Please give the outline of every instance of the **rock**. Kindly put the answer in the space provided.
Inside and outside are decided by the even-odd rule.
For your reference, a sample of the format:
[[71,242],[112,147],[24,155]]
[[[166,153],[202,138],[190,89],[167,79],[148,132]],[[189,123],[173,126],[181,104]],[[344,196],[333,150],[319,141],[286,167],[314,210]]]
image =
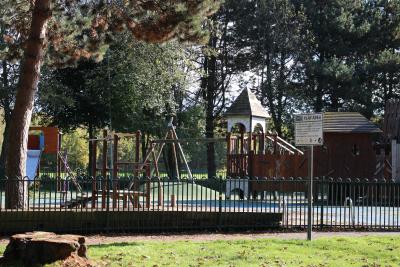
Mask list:
[[10,241],[6,248],[3,261],[7,262],[20,261],[26,266],[33,266],[46,264],[68,259],[80,264],[72,265],[64,265],[67,266],[91,266],[84,264],[88,263],[86,254],[87,248],[85,244],[85,237],[77,235],[59,235],[49,232],[31,232],[27,233],[14,235],[10,237]]

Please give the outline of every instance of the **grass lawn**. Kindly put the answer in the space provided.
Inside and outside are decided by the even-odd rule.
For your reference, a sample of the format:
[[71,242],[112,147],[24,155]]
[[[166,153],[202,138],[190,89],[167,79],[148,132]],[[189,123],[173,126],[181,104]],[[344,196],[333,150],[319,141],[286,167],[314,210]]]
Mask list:
[[[400,237],[382,236],[380,237],[347,237],[323,238],[310,242],[299,240],[270,239],[219,241],[171,241],[161,242],[151,241],[95,245],[89,247],[89,257],[101,266],[365,266],[400,266]],[[3,245],[0,250],[4,249]]]

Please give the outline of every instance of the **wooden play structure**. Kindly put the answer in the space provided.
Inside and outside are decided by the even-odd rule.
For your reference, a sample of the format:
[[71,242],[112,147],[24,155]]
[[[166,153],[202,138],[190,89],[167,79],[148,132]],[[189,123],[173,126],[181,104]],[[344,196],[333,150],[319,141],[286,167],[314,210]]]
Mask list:
[[302,171],[301,167],[304,163],[304,153],[277,135],[266,131],[266,120],[270,117],[250,90],[245,88],[225,114],[227,121],[228,128],[227,141],[227,175],[231,177],[278,177],[296,174],[301,177]]
[[62,134],[57,127],[51,127],[33,126],[29,128],[26,174],[30,181],[40,174],[41,167],[46,167],[46,163],[41,160],[43,155],[50,155],[55,166],[55,171],[57,182],[57,191],[65,191],[64,185],[62,179],[65,174],[70,178],[78,189],[82,190],[77,182],[74,174],[68,164],[68,160],[66,151],[62,151]]
[[[268,116],[255,96],[248,90],[244,90],[235,101],[225,114],[228,126],[227,149],[227,176],[234,178],[250,177],[247,189],[250,192],[266,191],[270,189],[259,187],[267,183],[257,183],[258,179],[299,177],[308,178],[308,151],[300,150],[278,136],[264,130]],[[379,168],[379,155],[376,151],[375,145],[382,132],[376,125],[357,112],[325,112],[323,124],[324,146],[314,148],[314,176],[319,177],[326,177],[347,179],[366,178],[371,179],[383,177],[382,172]],[[293,191],[289,183],[280,190]],[[227,191],[234,190],[227,187]]]
[[[35,175],[39,174],[41,165],[40,163],[41,156],[45,154],[54,155],[56,168],[56,176],[61,177],[61,167],[62,165],[60,157],[62,135],[56,127],[44,127],[36,126],[29,128],[28,143],[28,153],[27,172],[27,176],[32,180],[31,173]],[[33,156],[29,155],[31,154],[36,154]],[[31,153],[36,151],[38,153]]]
[[[96,202],[98,195],[101,195],[102,202],[102,207],[105,209],[107,194],[111,194],[113,201],[113,207],[117,207],[117,201],[122,198],[124,207],[128,206],[128,200],[132,202],[135,208],[140,206],[139,197],[142,196],[146,199],[146,207],[150,206],[150,180],[146,181],[144,191],[140,191],[140,185],[138,177],[143,176],[150,177],[150,163],[146,160],[142,160],[140,156],[141,146],[141,132],[139,131],[132,134],[130,133],[115,133],[104,130],[102,138],[97,138],[89,140],[92,144],[92,155],[90,159],[91,174],[94,178],[92,193],[92,206],[96,206]],[[119,143],[122,138],[126,138],[135,144],[134,155],[134,161],[124,161],[119,159],[118,150]],[[126,188],[124,189],[119,188],[119,171],[121,168],[130,169],[133,177]],[[101,163],[99,167],[97,160],[99,143],[102,143],[101,152]],[[100,188],[97,184],[98,181],[101,182]],[[98,175],[98,171],[101,171],[101,176]],[[112,184],[108,184],[110,180]],[[103,180],[98,180],[99,177]]]
[[[91,175],[95,177],[99,174],[99,170],[102,177],[109,175],[113,177],[119,177],[121,170],[128,171],[129,174],[135,177],[144,176],[144,177],[159,176],[159,160],[165,146],[171,144],[173,155],[173,161],[176,163],[174,167],[179,179],[180,175],[180,171],[178,161],[178,155],[182,159],[184,167],[187,173],[189,180],[193,178],[180,142],[187,142],[188,140],[183,140],[179,139],[171,120],[168,125],[166,134],[165,134],[163,139],[158,139],[150,140],[150,144],[146,151],[145,155],[141,158],[142,144],[142,135],[140,131],[136,131],[135,133],[118,133],[103,131],[103,137],[89,140],[92,144],[92,155],[90,161],[91,171]],[[127,161],[119,159],[118,148],[121,138],[130,138],[134,144],[134,161]],[[97,160],[98,156],[98,145],[100,141],[102,144],[101,151],[101,164],[99,165]]]
[[[113,200],[112,204],[114,208],[117,206],[118,200],[122,199],[124,208],[131,202],[135,208],[140,208],[140,203],[139,198],[144,197],[146,207],[150,207],[150,198],[151,184],[150,177],[154,175],[158,177],[159,175],[158,161],[163,150],[167,144],[171,144],[175,162],[176,172],[179,174],[177,155],[180,155],[183,160],[188,175],[192,180],[192,176],[171,119],[166,133],[163,139],[152,140],[146,153],[142,158],[142,135],[140,131],[133,133],[122,133],[110,132],[104,129],[102,138],[90,139],[92,150],[90,159],[91,175],[94,179],[91,197],[84,197],[86,202],[91,200],[93,208],[95,207],[98,197],[101,196],[102,208],[106,207],[107,194],[111,195]],[[133,145],[134,160],[124,160],[119,157],[119,146],[122,139],[128,139]],[[130,181],[126,188],[120,188],[120,177],[122,173],[130,177]],[[162,188],[158,179],[157,183],[158,189],[158,205],[162,205]],[[141,186],[139,177],[143,177],[147,178],[143,190],[139,190]],[[71,203],[71,206],[83,204],[80,197],[75,203]],[[100,154],[100,163],[97,159]]]

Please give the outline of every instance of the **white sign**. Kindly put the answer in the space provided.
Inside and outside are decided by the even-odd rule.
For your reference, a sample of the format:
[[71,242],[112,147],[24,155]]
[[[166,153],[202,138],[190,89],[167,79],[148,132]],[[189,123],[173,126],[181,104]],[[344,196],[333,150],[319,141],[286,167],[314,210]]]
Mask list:
[[298,146],[304,146],[323,145],[323,113],[315,113],[313,114],[299,114],[295,115],[295,144]]

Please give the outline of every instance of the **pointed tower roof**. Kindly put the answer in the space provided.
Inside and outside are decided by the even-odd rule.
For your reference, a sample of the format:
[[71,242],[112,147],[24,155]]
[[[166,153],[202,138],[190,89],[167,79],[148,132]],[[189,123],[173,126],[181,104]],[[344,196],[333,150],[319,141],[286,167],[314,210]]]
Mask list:
[[247,115],[260,117],[265,118],[270,118],[269,114],[265,111],[261,104],[256,97],[250,90],[251,89],[244,89],[240,94],[235,100],[225,113],[225,116],[234,115]]

